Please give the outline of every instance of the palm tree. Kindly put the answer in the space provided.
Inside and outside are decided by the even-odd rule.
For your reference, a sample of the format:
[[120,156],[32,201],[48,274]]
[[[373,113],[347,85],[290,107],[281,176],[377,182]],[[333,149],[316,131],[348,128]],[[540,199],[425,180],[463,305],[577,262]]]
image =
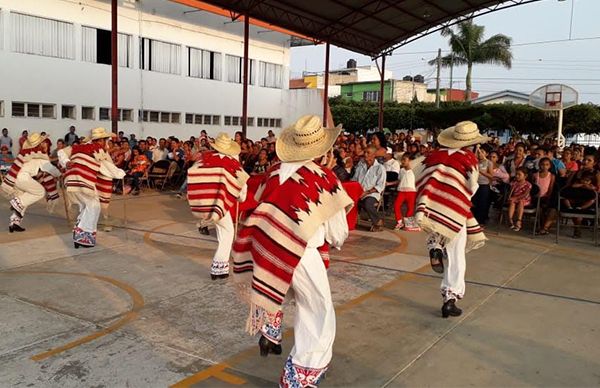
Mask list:
[[[467,65],[466,84],[466,101],[471,101],[472,80],[472,68],[474,64],[491,64],[500,65],[510,69],[512,60],[511,43],[512,39],[505,35],[499,34],[495,35],[484,41],[483,41],[485,26],[475,25],[471,19],[458,24],[455,32],[448,27],[442,29],[441,35],[445,37],[449,37],[449,43],[452,53],[441,58],[441,67],[449,67],[453,65]],[[437,65],[437,58],[429,61],[430,65]]]

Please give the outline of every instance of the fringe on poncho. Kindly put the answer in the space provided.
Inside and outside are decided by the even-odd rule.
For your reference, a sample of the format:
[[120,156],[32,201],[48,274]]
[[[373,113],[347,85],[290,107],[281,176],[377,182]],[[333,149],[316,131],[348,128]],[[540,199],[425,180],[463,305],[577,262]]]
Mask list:
[[[34,147],[36,148],[24,149],[22,150],[14,161],[6,175],[1,185],[4,192],[9,195],[14,196],[16,179],[23,166],[28,162],[34,159],[38,159],[49,160],[48,155],[42,151],[40,147]],[[59,198],[56,177],[42,171],[38,175],[33,178],[44,187],[46,194],[45,198],[48,202],[56,200]]]
[[[252,285],[249,291],[250,315],[247,324],[247,330],[254,335],[268,320],[268,313],[279,311],[291,284],[294,271],[304,253],[308,241],[316,232],[318,227],[342,209],[350,209],[353,203],[332,171],[321,167],[311,161],[299,169],[281,185],[279,181],[279,163],[269,170],[255,197],[259,204],[244,222],[244,226],[234,242],[232,252],[236,281],[244,285]],[[327,248],[318,249],[323,257],[328,259]]]
[[187,170],[188,181],[187,198],[192,212],[195,216],[204,220],[215,221],[219,220],[226,214],[239,198],[242,189],[249,177],[237,159],[227,156],[222,157],[218,154],[213,152],[205,152],[200,160]]
[[476,157],[472,152],[461,150],[451,154],[444,149],[434,152],[422,161],[422,165],[417,168],[419,175],[416,182],[417,193],[416,220],[421,228],[430,233],[436,233],[444,237],[446,243],[454,239],[462,227],[466,225],[467,233],[467,251],[480,248],[485,244],[486,238],[482,229],[471,212],[472,205],[471,198],[474,194],[471,190],[469,182],[478,171],[478,162]]

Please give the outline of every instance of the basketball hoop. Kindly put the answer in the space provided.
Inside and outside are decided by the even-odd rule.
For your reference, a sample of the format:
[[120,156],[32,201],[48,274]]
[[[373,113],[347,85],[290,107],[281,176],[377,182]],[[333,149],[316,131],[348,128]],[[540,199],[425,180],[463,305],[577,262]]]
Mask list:
[[565,138],[562,134],[563,114],[563,110],[578,104],[578,94],[576,90],[566,85],[560,84],[548,84],[537,89],[530,94],[529,101],[529,105],[545,111],[545,115],[548,117],[558,117],[558,133],[557,140],[559,148],[562,149],[565,145]]

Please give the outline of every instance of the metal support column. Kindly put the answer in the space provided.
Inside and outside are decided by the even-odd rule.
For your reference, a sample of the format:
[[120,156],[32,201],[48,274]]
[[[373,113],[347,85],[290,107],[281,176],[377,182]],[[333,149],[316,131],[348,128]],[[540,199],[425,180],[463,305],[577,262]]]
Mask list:
[[248,100],[249,68],[249,16],[244,14],[244,43],[243,66],[243,90],[242,113],[242,132],[244,137],[248,136],[247,135],[248,115]]
[[118,49],[117,45],[118,39],[118,32],[117,25],[118,11],[117,0],[111,0],[111,75],[112,80],[111,84],[112,100],[111,110],[112,132],[117,134],[118,130],[118,72]]
[[329,78],[329,74],[330,52],[330,45],[328,41],[326,44],[325,63],[324,77],[323,112],[323,126],[328,127],[327,120],[328,122],[328,100]]
[[385,77],[385,73],[386,53],[382,57],[382,63],[380,71],[380,85],[379,104],[378,121],[378,125],[379,131],[383,131],[384,113],[384,95]]

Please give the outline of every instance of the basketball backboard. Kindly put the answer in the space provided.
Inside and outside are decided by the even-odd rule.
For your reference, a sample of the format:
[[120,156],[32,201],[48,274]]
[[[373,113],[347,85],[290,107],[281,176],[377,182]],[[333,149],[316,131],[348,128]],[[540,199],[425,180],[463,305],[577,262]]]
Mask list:
[[529,105],[530,105],[539,109],[549,111],[556,111],[568,108],[577,104],[578,102],[578,94],[576,90],[566,85],[560,84],[549,84],[538,88],[530,94],[529,101]]

